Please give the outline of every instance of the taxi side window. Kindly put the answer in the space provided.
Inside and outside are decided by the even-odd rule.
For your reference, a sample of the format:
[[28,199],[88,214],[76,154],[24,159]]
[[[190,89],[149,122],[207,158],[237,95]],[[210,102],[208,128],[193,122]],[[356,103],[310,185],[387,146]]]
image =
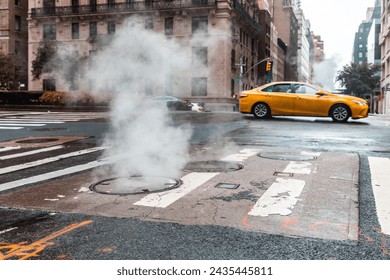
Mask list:
[[278,93],[276,92],[283,93],[287,93],[291,92],[290,88],[290,84],[276,84],[278,85],[273,85],[268,87],[262,90],[265,92],[271,92]]

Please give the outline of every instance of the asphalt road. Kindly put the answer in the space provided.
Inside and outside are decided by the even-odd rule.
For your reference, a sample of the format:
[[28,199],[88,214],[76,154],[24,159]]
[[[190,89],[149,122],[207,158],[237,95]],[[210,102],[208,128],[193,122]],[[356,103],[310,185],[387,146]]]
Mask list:
[[[100,180],[94,172],[103,166],[61,176],[24,183],[25,179],[85,165],[99,160],[104,152],[99,150],[83,155],[57,159],[51,162],[24,168],[26,157],[0,159],[1,183],[0,190],[0,259],[27,259],[50,260],[63,259],[86,260],[390,260],[390,241],[378,219],[371,178],[369,158],[389,158],[390,119],[380,116],[371,116],[367,119],[340,124],[336,124],[327,119],[279,117],[268,120],[258,120],[235,113],[211,113],[173,112],[172,117],[174,126],[191,125],[190,154],[192,161],[201,159],[204,164],[230,157],[243,166],[241,170],[231,171],[198,172],[193,170],[183,170],[181,176],[184,185],[177,188],[184,191],[191,183],[187,182],[193,173],[205,174],[205,179],[179,199],[166,206],[153,205],[153,196],[146,203],[144,197],[154,193],[114,195],[97,193],[90,190],[91,184]],[[109,127],[105,113],[56,113],[0,112],[0,121],[26,122],[44,124],[40,126],[25,126],[20,129],[2,129],[0,136],[0,157],[61,145],[57,150],[28,155],[28,163],[101,146]],[[282,212],[258,214],[253,205],[277,182],[287,188],[286,193],[293,191],[282,182],[302,183],[302,190]],[[215,188],[216,183],[237,183],[237,189]],[[264,154],[283,157],[272,159],[258,156]],[[286,155],[299,157],[292,160],[282,159]],[[24,166],[19,171],[11,171],[17,166]],[[300,163],[291,170],[291,162]],[[310,160],[304,159],[307,155],[314,157]],[[284,213],[286,209],[293,213]]]

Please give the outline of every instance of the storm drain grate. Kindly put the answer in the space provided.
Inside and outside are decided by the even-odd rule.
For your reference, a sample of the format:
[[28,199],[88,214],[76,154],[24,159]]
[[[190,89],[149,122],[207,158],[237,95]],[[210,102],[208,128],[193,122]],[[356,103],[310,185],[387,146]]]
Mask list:
[[191,162],[186,165],[184,169],[184,171],[200,172],[227,172],[236,171],[242,169],[243,167],[242,165],[235,162],[219,161],[197,161],[195,162]]
[[256,155],[263,158],[280,160],[289,161],[304,161],[315,160],[316,158],[315,156],[298,154],[291,153],[273,152],[266,152]]
[[274,176],[287,177],[293,177],[294,175],[294,173],[280,172],[274,172],[273,176],[274,174]]
[[214,187],[217,188],[232,189],[237,189],[239,186],[239,184],[227,183],[219,183]]
[[151,193],[164,191],[176,188],[182,184],[182,180],[167,177],[149,176],[142,176],[134,175],[136,176],[125,177],[111,178],[100,181],[91,185],[90,188],[93,191],[101,194],[116,195],[126,195],[146,193]]

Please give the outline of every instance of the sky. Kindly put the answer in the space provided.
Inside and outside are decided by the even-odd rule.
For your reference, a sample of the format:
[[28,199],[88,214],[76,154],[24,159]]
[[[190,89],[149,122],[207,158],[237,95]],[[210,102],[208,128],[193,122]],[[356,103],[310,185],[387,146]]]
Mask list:
[[306,19],[310,21],[311,29],[315,35],[320,35],[324,43],[325,54],[327,59],[334,58],[337,62],[338,68],[351,63],[352,53],[355,33],[357,32],[360,24],[366,17],[367,8],[375,6],[375,0],[329,0],[325,1],[321,0],[301,0],[301,9],[302,7]]

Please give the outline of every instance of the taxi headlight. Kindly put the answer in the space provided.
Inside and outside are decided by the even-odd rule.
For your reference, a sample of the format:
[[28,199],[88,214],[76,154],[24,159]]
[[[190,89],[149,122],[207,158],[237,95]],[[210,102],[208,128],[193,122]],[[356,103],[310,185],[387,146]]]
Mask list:
[[353,102],[361,106],[367,105],[365,104],[367,103],[357,100],[352,100],[352,102]]

